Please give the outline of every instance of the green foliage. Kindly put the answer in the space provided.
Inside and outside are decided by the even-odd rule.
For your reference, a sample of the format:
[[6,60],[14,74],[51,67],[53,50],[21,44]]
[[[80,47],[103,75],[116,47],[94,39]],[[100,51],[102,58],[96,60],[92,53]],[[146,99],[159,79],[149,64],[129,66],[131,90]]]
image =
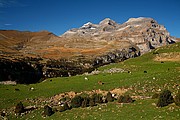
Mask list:
[[70,109],[70,108],[67,103],[66,101],[64,104],[65,111],[66,110]]
[[178,92],[174,98],[174,101],[177,106],[180,106],[180,92]]
[[81,107],[84,108],[84,107],[88,107],[89,105],[89,98],[87,97],[83,99]]
[[92,99],[93,99],[95,103],[103,103],[102,96],[103,95],[99,94],[96,93],[92,95]]
[[159,96],[158,102],[157,103],[157,107],[163,107],[168,105],[169,104],[170,104],[174,102],[173,97],[171,94],[171,91],[167,90],[165,90],[161,92]]
[[68,97],[64,97],[59,100],[62,102],[66,102],[72,100]]
[[153,51],[153,54],[160,54],[156,51]]
[[72,108],[77,108],[81,106],[82,104],[83,98],[80,96],[76,96],[71,100],[71,104]]
[[152,95],[152,99],[156,99],[160,96],[158,95],[160,94],[156,93]]
[[25,111],[24,107],[22,103],[23,102],[19,102],[16,106],[15,109],[15,113],[21,114],[22,113]]
[[96,106],[96,104],[93,98],[90,98],[89,101],[89,106],[94,107],[92,106]]
[[109,92],[108,91],[106,98],[106,99],[108,102],[112,102],[114,100],[111,93]]
[[133,101],[133,100],[129,95],[121,96],[123,95],[119,96],[117,101],[120,103],[132,103]]
[[80,94],[80,95],[84,100],[84,98],[88,98],[90,96],[88,94],[83,92],[83,93]]
[[52,108],[47,105],[45,106],[44,107],[44,114],[43,112],[44,116],[50,116],[54,113],[52,109]]

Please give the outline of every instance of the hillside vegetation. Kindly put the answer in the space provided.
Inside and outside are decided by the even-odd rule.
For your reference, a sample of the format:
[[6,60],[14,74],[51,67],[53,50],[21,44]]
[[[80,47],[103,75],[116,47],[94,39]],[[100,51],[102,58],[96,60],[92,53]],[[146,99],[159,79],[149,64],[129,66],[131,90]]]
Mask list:
[[[20,84],[14,85],[0,85],[0,111],[6,111],[6,117],[10,119],[43,119],[42,114],[43,109],[44,105],[49,104],[50,97],[57,95],[61,93],[73,91],[77,93],[88,91],[97,90],[111,91],[114,89],[123,90],[122,94],[126,94],[130,96],[136,101],[130,104],[120,104],[116,101],[109,103],[100,104],[94,107],[78,108],[74,108],[70,110],[63,112],[56,112],[51,116],[45,118],[48,119],[91,119],[101,119],[105,120],[116,119],[158,119],[177,120],[180,116],[180,107],[176,106],[174,103],[162,108],[156,108],[157,99],[151,99],[151,96],[164,90],[167,89],[171,91],[174,97],[180,90],[180,56],[179,58],[180,50],[180,42],[175,44],[169,45],[164,47],[158,48],[149,53],[145,54],[140,57],[129,59],[123,62],[117,63],[112,64],[100,67],[96,70],[96,74],[89,74],[79,75],[71,77],[65,77],[51,78],[47,79],[43,82],[35,84],[25,85]],[[24,115],[19,116],[15,116],[14,111],[14,106],[21,101],[25,106],[31,106],[35,105],[39,107],[38,108]],[[111,71],[112,69],[122,69],[118,72]],[[100,81],[104,84],[99,84]],[[111,72],[103,72],[105,71],[109,71]]]

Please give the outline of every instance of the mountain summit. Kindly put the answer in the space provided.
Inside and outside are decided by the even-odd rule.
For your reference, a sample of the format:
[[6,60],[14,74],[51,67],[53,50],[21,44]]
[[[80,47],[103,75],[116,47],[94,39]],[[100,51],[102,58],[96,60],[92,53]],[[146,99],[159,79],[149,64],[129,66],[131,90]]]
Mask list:
[[100,22],[99,25],[108,25],[115,26],[117,23],[109,18],[106,18]]
[[175,40],[171,37],[169,33],[163,25],[159,25],[154,19],[150,18],[138,17],[140,18],[130,18],[129,20],[122,24],[118,24],[114,21],[109,18],[107,18],[103,20],[98,24],[94,24],[89,22],[81,27],[80,28],[72,29],[64,33],[61,37],[70,38],[76,37],[77,38],[89,39],[90,38],[95,40],[99,40],[111,41],[115,40],[122,41],[128,41],[133,43],[138,47],[140,48],[141,53],[143,53],[147,52],[151,49],[158,47],[175,42]]

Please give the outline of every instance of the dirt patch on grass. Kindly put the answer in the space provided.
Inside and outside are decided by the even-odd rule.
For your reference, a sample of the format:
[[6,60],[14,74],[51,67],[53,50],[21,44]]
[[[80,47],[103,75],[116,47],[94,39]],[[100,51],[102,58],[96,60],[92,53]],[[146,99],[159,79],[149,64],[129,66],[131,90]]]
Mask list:
[[157,54],[155,58],[153,59],[156,61],[180,61],[180,52],[172,52],[168,53],[163,53]]

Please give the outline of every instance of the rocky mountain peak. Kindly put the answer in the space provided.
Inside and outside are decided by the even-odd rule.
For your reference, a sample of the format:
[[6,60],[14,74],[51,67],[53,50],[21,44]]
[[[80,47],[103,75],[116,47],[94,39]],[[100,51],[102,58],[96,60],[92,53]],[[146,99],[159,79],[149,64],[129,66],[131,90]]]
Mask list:
[[162,29],[163,26],[158,24],[157,21],[156,21],[152,18],[139,17],[137,18],[131,18],[127,21],[124,23],[127,25],[136,25],[134,26],[139,25],[146,27],[146,28],[151,26],[154,27],[161,27]]
[[84,24],[81,28],[85,28],[93,26],[92,25],[92,23],[90,22],[88,22]]
[[88,22],[81,27],[79,28],[82,29],[91,29],[92,30],[97,28],[99,26],[90,22]]
[[142,17],[139,17],[137,18],[129,18],[127,22],[132,22],[141,21],[146,18]]
[[126,20],[126,23],[135,22],[141,22],[150,21],[157,22],[155,20],[151,18],[139,17],[137,18],[129,18],[127,22]]
[[106,18],[100,22],[99,25],[108,25],[115,26],[117,23],[109,18]]
[[109,18],[106,18],[103,20],[98,24],[93,24],[89,22],[85,24],[81,27],[80,28],[72,29],[63,34],[62,37],[70,38],[74,38],[75,37],[81,39],[90,39],[95,41],[98,40],[100,41],[103,40],[109,41],[118,40],[122,41],[123,40],[129,41],[137,45],[140,49],[142,53],[148,52],[151,49],[159,47],[173,42],[169,33],[164,26],[159,24],[153,19],[151,18],[140,17],[136,18],[131,18],[123,24],[119,24]]

